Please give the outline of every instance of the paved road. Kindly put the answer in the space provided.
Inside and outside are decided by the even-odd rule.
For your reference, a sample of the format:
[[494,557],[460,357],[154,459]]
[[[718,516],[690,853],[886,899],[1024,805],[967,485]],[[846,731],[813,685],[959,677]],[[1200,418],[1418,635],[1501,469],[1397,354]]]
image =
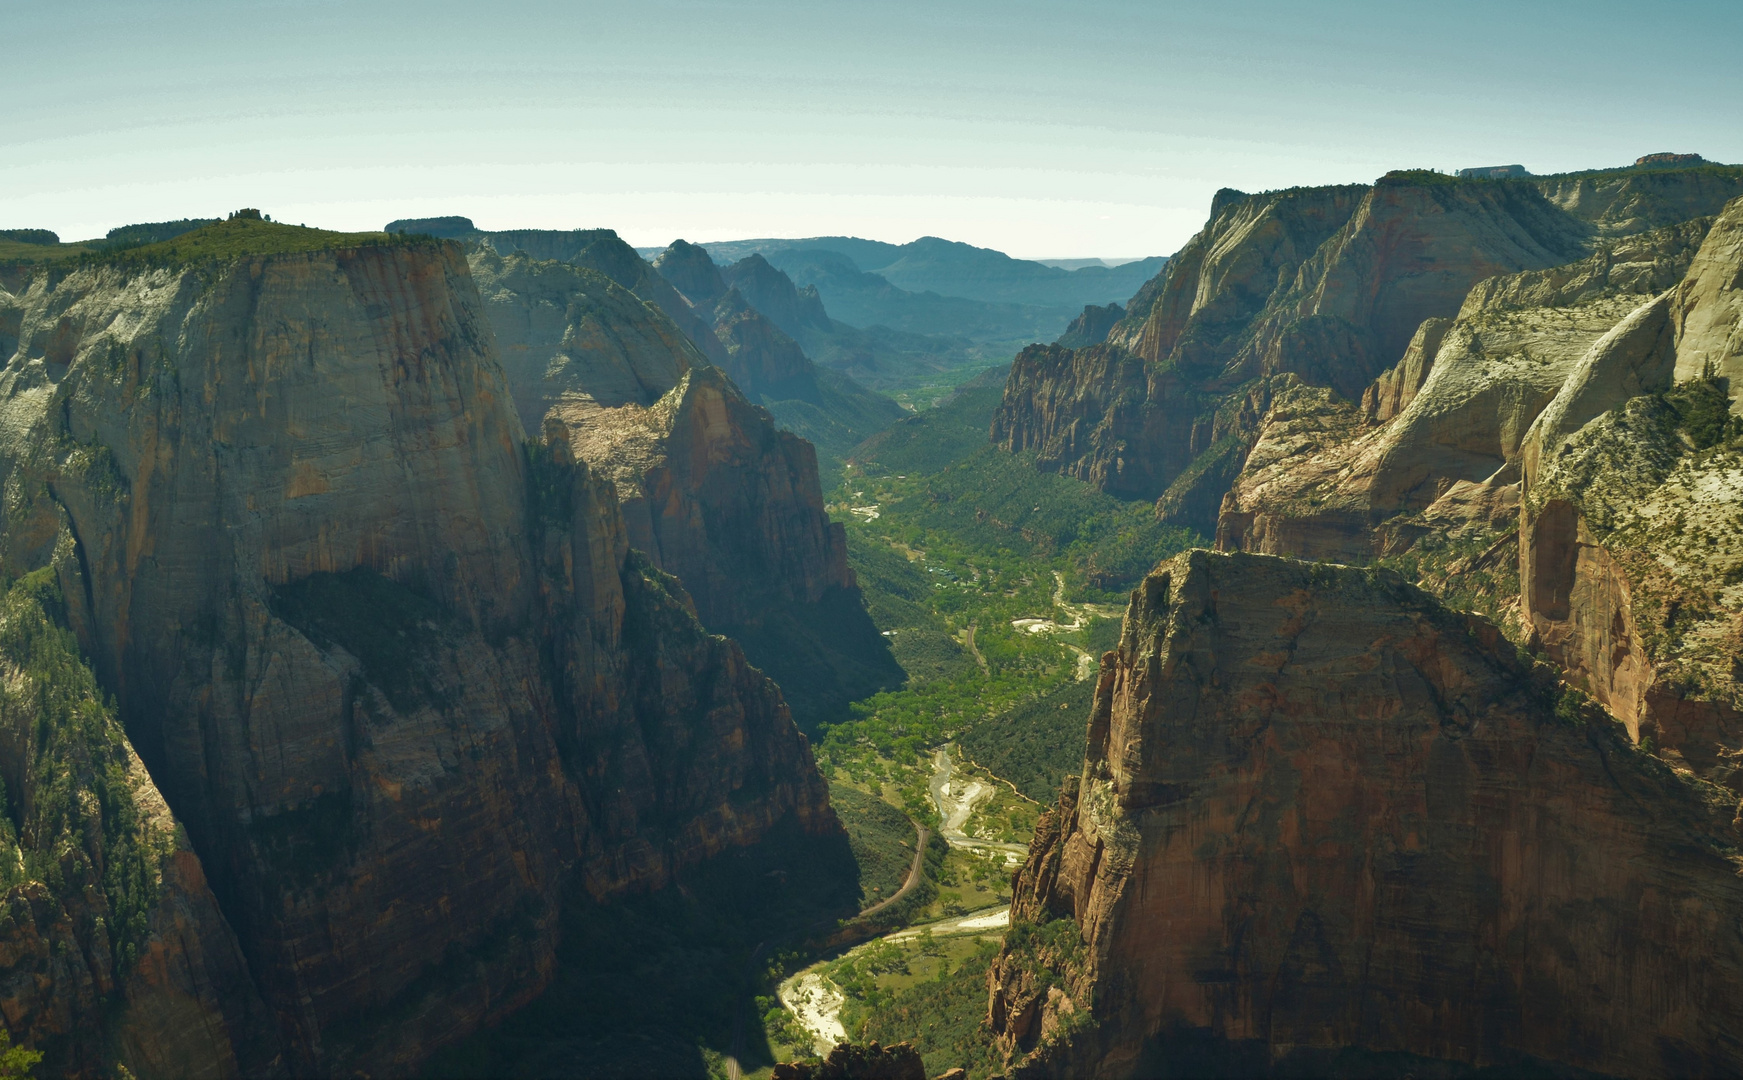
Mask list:
[[931,835],[929,829],[914,822],[917,836],[917,843],[914,857],[908,875],[899,890],[884,900],[862,910],[857,917],[864,917],[875,913],[901,899],[914,889],[921,879],[925,849]]

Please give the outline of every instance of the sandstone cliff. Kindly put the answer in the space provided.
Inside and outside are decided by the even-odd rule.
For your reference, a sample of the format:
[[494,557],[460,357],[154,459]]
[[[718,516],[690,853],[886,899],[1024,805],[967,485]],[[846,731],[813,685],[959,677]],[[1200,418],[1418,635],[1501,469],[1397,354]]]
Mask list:
[[522,425],[528,432],[540,432],[545,414],[559,406],[571,414],[595,408],[616,408],[627,404],[650,405],[677,383],[686,370],[707,361],[670,319],[600,273],[563,262],[534,260],[520,254],[506,259],[488,249],[480,249],[467,259],[496,339],[498,354]]
[[901,673],[866,611],[847,558],[845,532],[824,510],[814,448],[804,440],[779,429],[718,368],[697,367],[652,407],[575,415],[560,407],[553,415],[569,424],[576,454],[617,485],[631,545],[648,553],[654,564],[684,581],[703,623],[742,642],[752,659],[779,682],[803,725],[839,714],[847,702],[901,682]]
[[[468,257],[502,350],[508,384],[527,430],[541,431],[548,417],[561,420],[580,457],[612,481],[625,506],[630,544],[683,581],[705,626],[741,641],[755,664],[778,679],[802,724],[809,727],[853,701],[903,677],[869,618],[845,559],[845,538],[824,512],[816,453],[805,440],[777,428],[774,420],[689,346],[663,313],[589,271],[559,263],[500,257],[484,249]],[[702,295],[714,290],[723,313],[720,338],[736,355],[757,354],[752,337],[772,331],[772,348],[795,352],[803,379],[815,371],[794,343],[753,311],[731,315],[738,294],[724,287],[699,247],[688,281]],[[764,387],[784,385],[772,375]]]
[[[1287,375],[1358,402],[1378,375],[1394,369],[1393,381],[1427,378],[1425,358],[1406,356],[1425,320],[1456,318],[1472,289],[1485,279],[1576,264],[1594,253],[1609,259],[1620,241],[1717,211],[1743,184],[1743,171],[1722,169],[1537,178],[1528,181],[1456,180],[1435,174],[1391,173],[1371,187],[1300,189],[1256,195],[1219,191],[1206,227],[1174,257],[1156,283],[1141,328],[1128,319],[1113,328],[1103,348],[1129,354],[1129,358],[1077,360],[1066,350],[1036,353],[1014,367],[992,439],[1010,449],[1035,449],[1040,464],[1128,496],[1158,498],[1163,516],[1210,531],[1218,504],[1259,435],[1256,424],[1236,422],[1231,397],[1266,406],[1257,382]],[[1400,388],[1376,387],[1373,410],[1403,411]],[[1616,291],[1605,265],[1581,266],[1591,289]],[[1565,291],[1572,281],[1538,281],[1540,291]],[[1631,286],[1643,287],[1648,274],[1630,264]],[[1557,307],[1577,302],[1563,294]]]
[[1134,592],[1118,649],[1105,655],[1089,725],[1084,777],[1044,821],[1015,884],[1013,926],[991,975],[990,1024],[1019,1076],[1435,1074],[1452,1067],[1551,1068],[1630,1076],[1732,1075],[1743,1069],[1743,918],[1735,795],[1677,773],[1633,747],[1621,727],[1524,662],[1491,624],[1458,614],[1389,573],[1195,551],[1164,564]]
[[[0,1011],[15,1038],[45,1053],[40,1075],[91,1077],[112,1075],[117,1064],[140,1076],[227,1078],[281,1073],[278,1030],[251,981],[234,934],[223,918],[186,838],[127,740],[70,635],[54,618],[64,605],[47,567],[15,584],[0,603],[0,664],[6,685],[0,696],[0,773],[4,776],[5,816],[0,818],[0,906]],[[68,544],[60,557],[76,557]]]
[[[829,337],[836,332],[813,288],[803,297],[786,276],[755,254],[722,272],[703,248],[677,239],[653,263],[711,328],[724,354],[717,362],[749,399],[768,408],[781,425],[807,439],[834,459],[904,414],[896,402],[865,389],[844,374],[815,366],[795,337],[796,333]],[[793,330],[784,329],[781,320],[761,310],[764,303],[781,313]],[[753,304],[734,283],[742,283],[761,298]]]
[[404,1070],[426,1052],[536,995],[551,967],[555,897],[570,879],[598,897],[661,883],[679,869],[794,817],[814,832],[836,829],[822,782],[776,688],[730,642],[704,633],[677,584],[631,554],[613,486],[570,458],[563,435],[528,452],[480,298],[457,246],[434,241],[389,242],[234,221],[177,243],[215,254],[198,264],[150,248],[69,274],[41,275],[2,305],[18,312],[18,346],[0,376],[8,572],[48,565],[58,544],[77,554],[55,562],[71,625],[157,785],[182,822],[298,1074]]
[[[1398,364],[1368,387],[1359,409],[1326,388],[1297,386],[1278,394],[1259,426],[1244,467],[1221,506],[1217,544],[1223,548],[1359,562],[1390,556],[1461,606],[1481,610],[1517,628],[1516,517],[1524,478],[1534,468],[1544,423],[1583,422],[1620,399],[1584,391],[1572,413],[1562,401],[1570,384],[1586,381],[1597,356],[1602,370],[1618,370],[1619,358],[1652,350],[1664,332],[1665,296],[1692,264],[1712,219],[1699,219],[1635,236],[1603,241],[1592,256],[1563,266],[1490,278],[1473,287],[1453,319],[1425,319]],[[1669,384],[1669,369],[1635,372],[1624,397]]]

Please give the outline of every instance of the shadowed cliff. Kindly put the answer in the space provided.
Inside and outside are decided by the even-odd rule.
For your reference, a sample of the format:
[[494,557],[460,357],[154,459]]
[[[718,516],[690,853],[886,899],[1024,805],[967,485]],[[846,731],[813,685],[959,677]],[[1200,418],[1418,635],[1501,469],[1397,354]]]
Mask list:
[[295,1072],[403,1071],[437,1046],[534,998],[553,972],[557,898],[571,887],[601,900],[662,885],[683,869],[755,841],[783,822],[820,837],[840,836],[822,781],[778,691],[731,642],[703,631],[681,586],[631,551],[614,488],[570,455],[566,434],[526,444],[477,291],[456,244],[323,233],[246,220],[229,222],[64,273],[39,274],[0,302],[19,331],[0,383],[7,419],[0,464],[11,499],[2,555],[10,574],[52,565],[72,629],[170,808],[183,823]]

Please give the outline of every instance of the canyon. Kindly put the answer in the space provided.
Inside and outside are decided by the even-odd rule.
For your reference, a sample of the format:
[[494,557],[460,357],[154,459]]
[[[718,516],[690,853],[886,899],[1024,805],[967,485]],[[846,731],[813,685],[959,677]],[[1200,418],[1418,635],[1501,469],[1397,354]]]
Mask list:
[[[1187,246],[1101,343],[1026,349],[1013,367],[991,436],[1045,468],[1155,503],[1157,517],[1214,529],[1215,547],[1166,562],[1134,592],[1118,648],[1103,657],[1080,779],[1068,780],[1016,880],[1013,929],[991,971],[988,1021],[1011,1077],[1526,1072],[1645,1076],[1730,1075],[1743,1069],[1735,1039],[1739,772],[1740,434],[1734,379],[1742,358],[1743,169],[1671,163],[1576,176],[1449,183],[1394,174],[1372,188],[1219,195],[1207,230]],[[1362,238],[1383,222],[1386,246]]]
[[[900,246],[836,237],[633,249],[611,230],[478,230],[468,218],[406,219],[364,235],[279,225],[257,213],[128,227],[110,244],[19,233],[0,272],[0,892],[0,1014],[49,1074],[240,1077],[748,1071],[815,1048],[757,996],[801,972],[831,971],[845,1034],[900,1046],[902,1074],[1137,1077],[1195,1075],[1729,1075],[1743,1072],[1743,855],[1743,168],[1651,155],[1630,168],[1569,174],[1391,172],[1374,183],[1215,195],[1205,228],[1174,256],[1045,292],[1075,274],[932,239]],[[920,416],[857,381],[934,348],[900,329],[838,323],[828,279],[897,309],[991,320],[1053,295],[1061,334],[960,385],[927,383]],[[781,1075],[854,1074],[884,1052],[849,1047]],[[970,797],[947,807],[937,763],[961,768]]]

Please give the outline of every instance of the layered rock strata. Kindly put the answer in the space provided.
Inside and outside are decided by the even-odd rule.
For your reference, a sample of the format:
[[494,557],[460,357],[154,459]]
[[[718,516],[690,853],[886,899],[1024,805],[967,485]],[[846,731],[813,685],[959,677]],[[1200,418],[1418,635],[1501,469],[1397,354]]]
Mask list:
[[679,586],[631,553],[613,485],[570,457],[563,430],[528,451],[481,302],[457,245],[425,240],[312,250],[309,232],[286,229],[286,248],[198,267],[152,262],[150,248],[119,262],[34,279],[22,295],[0,298],[18,317],[18,346],[0,377],[6,568],[15,573],[54,562],[80,646],[115,699],[128,734],[190,838],[298,1074],[405,1070],[430,1050],[536,995],[551,968],[556,898],[569,880],[599,897],[660,884],[678,870],[794,817],[814,832],[836,829],[822,782],[775,686],[747,664],[736,645],[703,632]]
[[1558,1069],[1631,1076],[1731,1075],[1743,1069],[1743,880],[1736,872],[1736,796],[1677,773],[1633,746],[1620,726],[1528,665],[1488,622],[1453,612],[1389,573],[1195,550],[1161,566],[1133,594],[1118,648],[1104,657],[1089,727],[1083,779],[1044,820],[1014,887],[1013,927],[991,973],[990,1024],[1017,1077],[1362,1074],[1470,1067]]
[[[1561,296],[1554,307],[1576,303],[1568,288],[1643,288],[1650,273],[1626,283],[1607,280],[1608,266],[1581,264],[1587,255],[1613,256],[1619,241],[1715,212],[1743,188],[1743,170],[1684,170],[1507,180],[1458,180],[1425,173],[1391,173],[1371,187],[1300,189],[1256,195],[1224,190],[1213,201],[1210,220],[1130,306],[1147,310],[1140,325],[1128,316],[1087,358],[1065,349],[1033,349],[1014,364],[1004,404],[993,420],[992,439],[1010,450],[1035,450],[1039,467],[1078,477],[1119,495],[1161,499],[1162,516],[1210,531],[1222,496],[1260,435],[1255,425],[1232,422],[1230,397],[1254,398],[1258,382],[1288,374],[1354,403],[1390,368],[1394,385],[1378,387],[1370,410],[1376,421],[1403,411],[1405,383],[1427,377],[1423,342],[1410,359],[1411,343],[1427,319],[1455,320],[1475,285],[1494,276],[1580,264],[1584,281],[1541,279],[1532,287]],[[1519,297],[1485,299],[1518,307]]]
[[[1420,542],[1439,546],[1437,559],[1462,561],[1462,569],[1509,573],[1522,478],[1535,464],[1542,424],[1566,411],[1557,401],[1597,363],[1607,371],[1622,359],[1655,349],[1664,332],[1668,292],[1689,268],[1712,220],[1700,219],[1605,244],[1591,257],[1560,267],[1489,278],[1473,288],[1454,319],[1425,319],[1398,364],[1368,387],[1358,408],[1328,389],[1298,386],[1278,396],[1258,427],[1250,454],[1221,507],[1217,544],[1223,548],[1358,562],[1406,553]],[[1637,374],[1629,394],[1668,384],[1669,369]],[[1580,424],[1620,398],[1608,397],[1600,407],[1587,391],[1576,411]],[[1503,604],[1518,590],[1500,584]]]

